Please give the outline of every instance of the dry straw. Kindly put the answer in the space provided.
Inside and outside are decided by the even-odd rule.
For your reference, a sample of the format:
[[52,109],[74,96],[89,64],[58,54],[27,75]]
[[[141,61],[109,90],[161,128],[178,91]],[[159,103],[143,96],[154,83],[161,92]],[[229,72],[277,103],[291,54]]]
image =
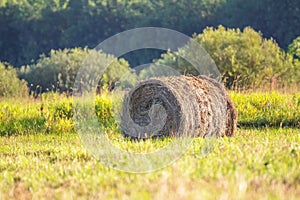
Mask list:
[[216,136],[232,136],[236,127],[237,121],[237,113],[233,103],[228,94],[223,84],[215,80],[205,76],[183,76],[178,76],[154,78],[141,82],[127,94],[124,99],[121,117],[121,127],[125,135],[135,138],[143,138],[167,136],[193,136],[197,137]]

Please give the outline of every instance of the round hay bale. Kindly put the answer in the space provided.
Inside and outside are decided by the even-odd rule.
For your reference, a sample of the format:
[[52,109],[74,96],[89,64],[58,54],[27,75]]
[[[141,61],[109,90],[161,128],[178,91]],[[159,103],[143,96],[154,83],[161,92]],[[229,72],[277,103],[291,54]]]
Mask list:
[[232,136],[236,127],[237,113],[233,103],[230,98],[224,86],[216,80],[203,76],[196,77],[192,76],[182,76],[154,78],[141,82],[125,96],[122,109],[121,120],[121,127],[124,134],[133,138],[139,138],[143,139],[151,137],[172,136],[192,136],[196,137],[217,136]]
[[199,78],[203,79],[210,82],[216,87],[217,87],[220,93],[225,97],[226,101],[226,106],[227,104],[226,111],[226,122],[225,135],[228,136],[233,136],[236,128],[237,126],[237,122],[238,114],[236,109],[234,103],[230,97],[224,85],[214,79],[210,78],[206,76],[199,76]]

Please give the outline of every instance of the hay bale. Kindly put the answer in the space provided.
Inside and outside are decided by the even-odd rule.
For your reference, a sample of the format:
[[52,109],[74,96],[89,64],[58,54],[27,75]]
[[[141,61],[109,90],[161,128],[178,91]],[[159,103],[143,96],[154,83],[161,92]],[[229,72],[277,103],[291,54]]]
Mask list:
[[124,134],[133,138],[143,138],[167,136],[193,136],[197,137],[216,136],[232,136],[236,127],[237,117],[237,113],[233,103],[223,85],[215,80],[204,76],[195,77],[193,76],[174,76],[168,77],[154,78],[141,82],[126,95],[123,104],[121,118],[121,127]]

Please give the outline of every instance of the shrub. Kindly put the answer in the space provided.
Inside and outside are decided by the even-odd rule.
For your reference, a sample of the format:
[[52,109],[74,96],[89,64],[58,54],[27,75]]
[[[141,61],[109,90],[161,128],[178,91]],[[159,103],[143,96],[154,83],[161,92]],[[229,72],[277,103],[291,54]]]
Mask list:
[[[204,30],[202,34],[194,35],[194,39],[207,51],[216,64],[225,82],[227,87],[232,89],[238,87],[245,89],[254,88],[269,85],[272,79],[276,79],[277,83],[283,83],[288,80],[293,73],[293,63],[291,57],[285,54],[273,39],[264,39],[261,33],[256,31],[249,27],[247,27],[242,31],[239,29],[227,29],[222,26],[220,26],[216,29],[209,27]],[[161,59],[157,62],[170,66],[174,66],[182,72],[182,71],[196,75],[197,72],[191,68],[190,64],[186,62],[182,59],[178,58],[178,53],[172,53],[168,53],[163,55]]]
[[299,87],[300,79],[300,36],[293,40],[293,42],[289,45],[288,50],[288,54],[293,58],[294,66],[293,72],[293,76],[290,77],[290,79],[293,79],[298,85]]
[[9,97],[22,96],[26,96],[28,92],[27,90],[26,83],[24,80],[19,80],[17,76],[16,70],[10,65],[6,63],[1,63],[0,61],[0,97]]
[[292,55],[295,58],[300,60],[300,36],[295,39],[293,41],[289,46],[288,49],[288,53]]
[[[75,79],[78,71],[82,64],[86,64],[86,58],[88,58],[92,70],[99,72],[99,68],[102,65],[107,63],[108,61],[115,60],[106,70],[104,74],[105,74],[107,78],[101,80],[101,85],[103,86],[111,84],[118,79],[118,78],[129,70],[129,64],[123,59],[116,59],[114,56],[105,54],[101,52],[94,50],[85,49],[77,48],[72,49],[56,50],[51,50],[49,56],[41,55],[39,60],[34,64],[29,66],[25,66],[21,67],[19,76],[25,79],[31,85],[31,89],[41,88],[41,91],[72,91]],[[94,72],[84,72],[85,79],[89,79],[89,76]]]

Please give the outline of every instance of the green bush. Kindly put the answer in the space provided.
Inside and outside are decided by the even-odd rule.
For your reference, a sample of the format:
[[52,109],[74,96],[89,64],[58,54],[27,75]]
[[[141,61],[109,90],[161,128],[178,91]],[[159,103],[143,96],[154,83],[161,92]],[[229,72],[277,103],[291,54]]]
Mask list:
[[293,40],[293,42],[289,45],[288,50],[288,54],[295,59],[293,60],[294,64],[293,76],[290,77],[290,79],[293,78],[298,84],[299,87],[300,79],[300,36]]
[[34,64],[29,66],[25,66],[21,67],[20,71],[19,76],[25,79],[30,85],[32,90],[36,90],[36,88],[41,88],[41,91],[72,91],[77,72],[82,65],[89,64],[92,71],[87,71],[83,72],[83,79],[87,80],[90,79],[92,80],[91,74],[97,76],[100,72],[99,68],[108,62],[114,60],[109,66],[104,73],[106,78],[100,80],[103,87],[111,84],[116,81],[125,73],[129,71],[129,64],[123,59],[116,59],[114,56],[105,54],[99,51],[79,48],[72,49],[56,50],[51,50],[49,57],[43,54],[38,61]]
[[231,87],[235,87],[235,82],[239,87],[246,88],[252,88],[264,86],[269,84],[272,78],[280,79],[280,81],[284,81],[289,76],[285,74],[289,68],[292,68],[292,64],[285,54],[273,39],[264,39],[260,33],[247,26],[242,32],[238,29],[227,29],[219,25],[218,29],[208,28],[201,34],[195,37],[195,38],[208,52],[216,63],[223,76],[225,77],[227,86]]
[[[256,31],[249,27],[247,27],[242,31],[239,29],[227,29],[222,26],[220,26],[216,29],[210,27],[205,29],[202,34],[194,35],[194,39],[207,51],[216,64],[228,88],[234,89],[238,87],[244,89],[245,89],[269,86],[272,79],[276,79],[277,83],[284,83],[287,81],[295,81],[295,79],[290,79],[293,75],[293,59],[284,53],[273,39],[264,39],[261,33]],[[175,67],[180,71],[197,75],[197,73],[188,63],[177,56],[182,54],[168,52],[169,53],[162,55],[162,58],[157,62],[162,64]],[[184,47],[178,51],[184,51]],[[195,52],[187,52],[191,54]]]
[[288,49],[288,53],[292,55],[295,58],[300,60],[300,36],[295,39],[293,41],[289,46]]
[[25,80],[19,80],[17,76],[16,70],[13,67],[6,63],[1,63],[0,61],[0,97],[7,97],[26,96],[28,93]]

